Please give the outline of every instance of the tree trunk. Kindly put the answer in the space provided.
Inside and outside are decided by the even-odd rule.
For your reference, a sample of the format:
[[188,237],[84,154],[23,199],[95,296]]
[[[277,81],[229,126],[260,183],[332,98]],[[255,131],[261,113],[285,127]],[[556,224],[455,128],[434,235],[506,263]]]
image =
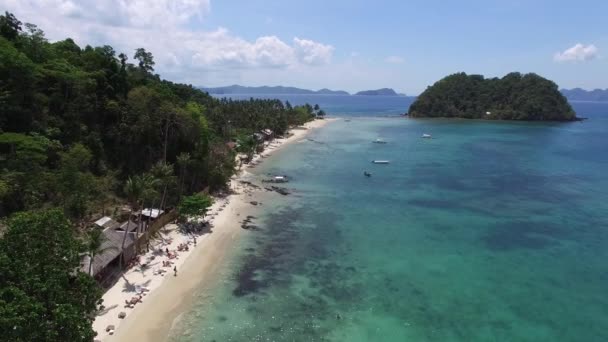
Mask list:
[[182,170],[180,170],[180,178],[178,194],[178,203],[180,199],[181,200],[182,193],[183,189],[184,178],[185,172]]
[[121,269],[123,269],[124,259],[124,248],[129,228],[129,223],[131,222],[131,218],[133,209],[131,208],[127,223],[127,227],[126,227],[122,242],[121,249],[120,260],[120,265]]
[[165,182],[163,189],[163,194],[162,192],[161,200],[159,205],[159,209],[163,210],[165,209],[166,201],[167,185]]
[[169,124],[169,119],[167,119],[166,122],[165,127],[164,142],[163,161],[165,165],[167,161],[167,148],[168,142]]
[[90,254],[89,256],[90,260],[89,265],[89,269],[88,273],[91,277],[92,275],[92,266],[95,254]]

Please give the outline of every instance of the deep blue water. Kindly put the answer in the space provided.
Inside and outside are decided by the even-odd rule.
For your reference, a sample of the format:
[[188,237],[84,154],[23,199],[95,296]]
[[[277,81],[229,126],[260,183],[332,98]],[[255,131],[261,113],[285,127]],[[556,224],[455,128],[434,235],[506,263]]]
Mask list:
[[[174,340],[190,341],[608,341],[608,103],[573,103],[576,112],[589,120],[572,123],[530,123],[384,117],[385,113],[403,113],[409,103],[388,103],[372,97],[324,97],[326,102],[305,100],[325,106],[331,114],[350,117],[332,123],[274,155],[253,172],[256,180],[271,172],[292,175],[292,196],[265,199],[259,217],[260,230],[248,232],[214,288],[200,290],[199,299],[174,332]],[[371,165],[372,159],[389,159],[390,165]],[[378,136],[389,142],[385,145],[371,143]],[[433,134],[434,139],[420,139],[423,133]],[[363,176],[365,169],[373,174],[370,179]]]
[[[359,96],[337,95],[273,95],[261,96],[257,95],[254,97],[273,99],[277,98],[283,101],[288,101],[293,105],[302,105],[308,103],[312,105],[317,104],[330,115],[341,116],[395,116],[404,114],[416,97],[388,96]],[[252,95],[240,94],[234,94],[232,95],[214,95],[218,97],[222,97],[226,96],[235,99],[249,99]]]

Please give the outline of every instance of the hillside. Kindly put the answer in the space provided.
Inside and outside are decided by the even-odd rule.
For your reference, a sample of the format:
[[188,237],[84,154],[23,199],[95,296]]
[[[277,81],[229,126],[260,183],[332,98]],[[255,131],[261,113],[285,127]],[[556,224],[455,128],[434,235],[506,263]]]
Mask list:
[[426,89],[411,106],[408,113],[410,117],[443,117],[500,120],[553,121],[568,121],[577,120],[576,115],[564,96],[558,90],[557,85],[553,82],[535,74],[510,73],[502,78],[485,78],[480,75],[468,75],[463,72],[445,77]]
[[[49,43],[41,29],[22,31],[20,22],[11,15],[1,17],[3,25],[0,34],[0,170],[0,217],[19,211],[58,206],[73,220],[83,220],[114,204],[121,205],[129,195],[125,190],[125,182],[133,177],[152,174],[162,169],[172,181],[161,188],[156,188],[165,206],[174,206],[181,195],[199,191],[205,188],[217,189],[224,186],[234,171],[234,151],[226,147],[227,142],[241,140],[262,129],[270,129],[278,134],[284,133],[289,126],[302,124],[321,111],[310,106],[288,106],[277,100],[230,101],[216,99],[191,86],[163,80],[154,71],[154,56],[144,49],[137,49],[133,57],[134,64],[128,63],[128,57],[109,46],[80,47],[71,38]],[[145,199],[145,205],[153,205],[153,199]],[[178,185],[177,174],[181,179]]]

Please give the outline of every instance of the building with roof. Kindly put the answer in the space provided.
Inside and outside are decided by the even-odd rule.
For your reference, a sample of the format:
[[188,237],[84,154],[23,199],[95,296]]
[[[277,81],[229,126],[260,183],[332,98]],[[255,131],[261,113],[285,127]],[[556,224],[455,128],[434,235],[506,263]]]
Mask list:
[[94,222],[95,225],[101,228],[110,228],[115,229],[121,226],[120,225],[120,224],[111,218],[107,216],[105,216],[101,218]]

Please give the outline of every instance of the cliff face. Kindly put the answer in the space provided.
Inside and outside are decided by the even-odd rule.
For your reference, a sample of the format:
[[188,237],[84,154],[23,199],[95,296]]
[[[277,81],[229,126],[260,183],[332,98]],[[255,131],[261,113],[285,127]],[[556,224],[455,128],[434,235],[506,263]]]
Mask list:
[[443,117],[502,120],[551,121],[568,121],[577,120],[576,115],[567,100],[559,91],[557,85],[553,82],[535,74],[510,73],[502,78],[495,78],[487,79],[480,75],[468,75],[464,73],[458,73],[446,77],[425,90],[411,106],[408,113],[410,117]]

